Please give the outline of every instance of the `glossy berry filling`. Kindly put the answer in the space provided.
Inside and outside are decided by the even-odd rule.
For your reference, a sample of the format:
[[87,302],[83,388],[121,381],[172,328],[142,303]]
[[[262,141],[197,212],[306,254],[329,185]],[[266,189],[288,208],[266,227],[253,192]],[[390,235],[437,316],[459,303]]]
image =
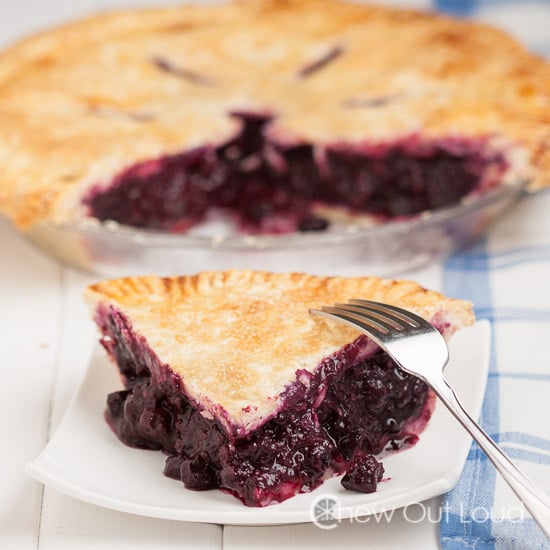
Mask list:
[[95,186],[84,200],[90,215],[102,221],[111,220],[130,226],[184,232],[202,221],[213,212],[224,212],[243,233],[285,233],[295,231],[323,231],[329,226],[329,220],[318,213],[322,206],[339,207],[351,214],[369,214],[380,220],[404,217],[455,204],[464,196],[496,185],[507,167],[502,154],[489,151],[486,140],[479,138],[455,138],[428,141],[413,137],[382,145],[336,143],[322,146],[311,143],[284,145],[269,137],[270,118],[262,115],[239,113],[234,115],[241,120],[241,132],[228,142],[218,145],[209,145],[135,165],[122,173],[108,186]]
[[102,332],[102,343],[119,367],[126,389],[109,394],[107,401],[106,419],[119,438],[129,446],[161,450],[167,455],[165,475],[183,481],[187,488],[198,490],[219,488],[234,495],[247,505],[262,506],[282,501],[298,493],[311,491],[328,477],[344,471],[350,465],[355,485],[374,490],[381,474],[371,461],[359,460],[365,454],[376,454],[387,448],[397,448],[414,442],[431,415],[434,397],[421,381],[402,372],[381,349],[364,359],[361,353],[368,341],[363,336],[323,361],[314,372],[298,371],[296,381],[289,385],[281,399],[280,409],[261,426],[243,435],[206,413],[185,394],[179,377],[153,353],[143,338],[135,333],[127,319],[112,306],[100,306],[95,317]]

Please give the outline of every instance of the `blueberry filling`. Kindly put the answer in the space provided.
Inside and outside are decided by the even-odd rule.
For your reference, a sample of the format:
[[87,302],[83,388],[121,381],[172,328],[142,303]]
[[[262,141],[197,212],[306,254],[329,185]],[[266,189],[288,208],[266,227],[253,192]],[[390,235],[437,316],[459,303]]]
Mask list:
[[[384,145],[354,144],[336,144],[322,146],[309,143],[286,145],[274,141],[267,131],[273,119],[263,115],[250,113],[233,113],[241,122],[241,131],[228,142],[218,145],[207,145],[133,166],[117,176],[108,188],[96,185],[83,200],[91,216],[103,221],[112,220],[130,226],[183,232],[204,220],[211,211],[222,211],[230,215],[242,233],[284,233],[296,231],[317,231],[326,229],[330,222],[317,214],[320,206],[340,207],[353,214],[369,214],[382,221],[407,216],[452,205],[468,194],[486,189],[497,184],[507,167],[503,155],[490,151],[484,138],[472,138],[423,141],[412,137]],[[165,60],[156,59],[155,63],[163,71],[182,76],[183,69],[174,67]],[[184,73],[185,77],[199,79],[198,75]]]
[[311,491],[330,476],[348,469],[347,484],[361,490],[374,490],[382,472],[366,455],[377,454],[385,448],[398,447],[423,428],[431,413],[433,402],[426,386],[419,380],[400,371],[381,349],[365,359],[361,358],[360,351],[367,344],[364,336],[325,360],[314,372],[299,371],[295,382],[287,387],[278,412],[259,427],[244,435],[223,425],[219,420],[206,413],[185,394],[180,378],[152,352],[143,338],[135,333],[127,319],[113,307],[100,306],[95,317],[103,334],[102,344],[117,363],[125,386],[124,390],[111,393],[107,400],[106,420],[120,440],[130,446],[163,451],[167,456],[164,474],[181,481],[190,489],[201,490],[219,488],[234,495],[247,505],[260,506],[282,501],[298,493]]

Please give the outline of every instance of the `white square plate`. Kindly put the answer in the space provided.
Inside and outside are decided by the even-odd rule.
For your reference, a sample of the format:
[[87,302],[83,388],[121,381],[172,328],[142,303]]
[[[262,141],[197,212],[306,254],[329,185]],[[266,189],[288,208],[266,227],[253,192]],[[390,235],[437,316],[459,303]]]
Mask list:
[[[85,378],[54,435],[39,456],[27,465],[27,473],[39,481],[70,496],[98,505],[126,512],[168,519],[209,523],[254,525],[302,523],[312,521],[312,508],[322,497],[329,496],[338,504],[335,514],[341,518],[373,514],[419,502],[450,490],[459,479],[472,439],[439,402],[427,427],[414,447],[385,457],[383,461],[387,480],[379,484],[377,492],[370,494],[356,493],[342,489],[338,478],[331,479],[311,493],[299,495],[282,503],[264,508],[248,508],[234,497],[216,490],[197,492],[185,489],[183,485],[162,475],[165,456],[160,452],[133,449],[123,445],[111,431],[103,417],[107,394],[120,388],[121,384],[115,369],[98,346],[93,355]],[[467,410],[476,418],[480,413],[488,371],[490,344],[490,325],[486,320],[455,334],[450,344],[451,358],[446,372]]]

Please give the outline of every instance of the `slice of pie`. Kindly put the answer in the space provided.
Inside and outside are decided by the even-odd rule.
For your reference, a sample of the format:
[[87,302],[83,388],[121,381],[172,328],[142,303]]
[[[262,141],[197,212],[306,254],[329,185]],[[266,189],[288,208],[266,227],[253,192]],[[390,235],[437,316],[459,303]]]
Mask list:
[[139,277],[100,282],[88,288],[86,295],[101,333],[101,343],[118,366],[125,388],[108,395],[106,419],[116,434],[126,445],[161,450],[168,455],[164,474],[180,480],[190,489],[221,488],[251,506],[264,506],[316,488],[322,481],[351,467],[343,484],[357,490],[374,491],[383,469],[371,456],[389,447],[395,449],[415,443],[434,408],[434,397],[423,382],[402,372],[372,341],[352,328],[311,315],[308,309],[359,297],[403,306],[429,319],[447,338],[457,329],[474,322],[470,304],[429,291],[412,282],[369,278],[317,277],[299,273],[281,274],[230,270],[176,278]]
[[338,221],[379,222],[441,208],[507,183],[528,180],[533,189],[550,182],[550,66],[498,30],[488,26],[432,14],[332,0],[251,0],[206,6],[182,6],[110,13],[75,22],[24,40],[0,55],[0,210],[21,228],[93,218],[132,226],[182,232],[219,216],[244,233],[283,233],[291,231],[319,231]]

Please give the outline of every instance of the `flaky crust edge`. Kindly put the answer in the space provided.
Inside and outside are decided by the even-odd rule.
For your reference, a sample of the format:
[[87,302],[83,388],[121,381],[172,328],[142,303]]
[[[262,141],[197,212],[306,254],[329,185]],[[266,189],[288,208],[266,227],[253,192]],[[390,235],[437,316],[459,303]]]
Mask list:
[[289,283],[293,285],[299,284],[310,288],[314,284],[320,295],[344,289],[349,295],[357,291],[357,299],[362,297],[408,309],[428,319],[432,319],[438,313],[443,313],[455,330],[471,325],[475,320],[471,302],[446,296],[439,292],[427,289],[414,281],[391,279],[370,276],[362,277],[318,276],[296,272],[280,273],[246,270],[228,270],[224,271],[203,272],[192,275],[165,277],[149,276],[134,276],[102,281],[91,285],[85,290],[84,298],[91,307],[96,307],[101,301],[124,307],[125,305],[138,306],[152,294],[178,301],[193,296],[200,295],[202,291],[215,287],[227,287],[245,290],[249,285],[257,283],[276,286],[284,288]]

